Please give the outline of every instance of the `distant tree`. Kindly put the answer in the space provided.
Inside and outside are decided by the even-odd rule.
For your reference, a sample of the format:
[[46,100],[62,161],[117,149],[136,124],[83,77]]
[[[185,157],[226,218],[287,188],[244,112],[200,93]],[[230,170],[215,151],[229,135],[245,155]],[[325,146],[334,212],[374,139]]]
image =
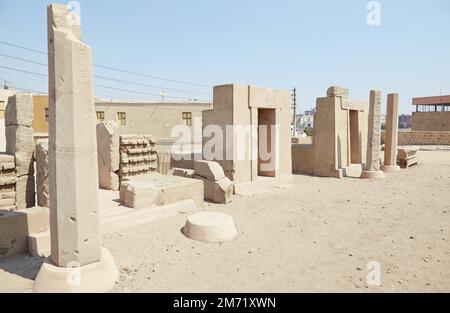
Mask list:
[[313,136],[314,133],[312,128],[305,128],[304,131],[305,134],[307,134],[307,136]]

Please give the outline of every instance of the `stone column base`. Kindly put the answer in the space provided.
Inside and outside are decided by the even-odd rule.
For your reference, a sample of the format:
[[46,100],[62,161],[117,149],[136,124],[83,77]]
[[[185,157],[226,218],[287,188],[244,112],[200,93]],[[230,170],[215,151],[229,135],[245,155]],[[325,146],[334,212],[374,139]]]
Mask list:
[[384,172],[380,171],[363,171],[361,174],[360,178],[363,179],[380,179],[385,178],[385,176]]
[[382,171],[386,173],[396,172],[401,170],[399,166],[395,165],[383,165],[381,168]]
[[59,267],[53,264],[49,258],[45,262],[42,266],[34,282],[33,289],[34,293],[101,293],[106,292],[112,289],[119,275],[118,269],[110,252],[106,249],[102,247],[101,260],[98,262],[78,267],[71,268]]

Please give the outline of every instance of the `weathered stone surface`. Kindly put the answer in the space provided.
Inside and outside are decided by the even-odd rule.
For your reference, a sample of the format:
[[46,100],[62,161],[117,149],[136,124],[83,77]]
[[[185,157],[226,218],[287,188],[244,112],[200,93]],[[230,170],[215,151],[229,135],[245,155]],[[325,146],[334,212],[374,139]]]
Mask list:
[[36,203],[35,200],[35,183],[34,176],[24,175],[16,178],[16,206],[17,210],[20,210],[34,207]]
[[169,174],[170,170],[171,154],[169,153],[164,152],[156,154],[158,155],[158,172],[165,175]]
[[233,219],[229,216],[218,212],[202,212],[189,216],[183,229],[182,230],[183,234],[190,239],[207,242],[220,242],[230,240],[236,237],[237,233]]
[[381,140],[381,106],[382,104],[381,91],[371,91],[370,96],[370,104],[368,130],[367,158],[366,163],[366,171],[380,171],[380,162]]
[[2,214],[0,214],[0,259],[4,257],[27,252],[27,243],[29,234],[34,233],[42,232],[47,230],[49,226],[49,212],[48,208],[33,207],[28,209],[11,212],[5,212],[2,207]]
[[393,166],[397,165],[397,153],[398,131],[398,94],[389,94],[387,104],[386,125],[385,146],[385,150],[384,165]]
[[147,207],[153,205],[157,206],[175,203],[183,200],[192,199],[199,207],[203,207],[204,191],[203,184],[201,180],[190,179],[171,175],[164,175],[157,173],[150,173],[150,174],[131,177],[121,183],[120,194],[121,202],[128,207],[137,208]]
[[348,98],[349,92],[349,90],[348,89],[336,86],[331,86],[327,91],[327,97],[339,97]]
[[98,204],[98,172],[96,126],[93,87],[92,53],[90,48],[81,41],[81,30],[79,25],[70,23],[71,19],[66,4],[52,4],[48,8],[49,108],[49,185],[51,221],[51,259],[57,266],[66,267],[75,262],[81,266],[101,261]]
[[160,188],[157,188],[153,183],[144,181],[123,181],[120,188],[121,202],[126,206],[132,208],[138,209],[143,208],[150,205],[155,204],[160,193]]
[[228,203],[232,201],[233,191],[233,183],[226,177],[221,179],[217,181],[213,181],[196,176],[198,178],[203,180],[204,188],[204,194],[205,200],[209,200],[217,203],[224,204]]
[[29,152],[34,150],[33,142],[33,129],[29,127],[20,126],[12,125],[5,128],[6,144],[6,152],[10,154],[15,154],[18,152]]
[[49,172],[48,173],[49,165],[48,144],[48,140],[39,140],[36,145],[36,161],[37,199],[38,206],[45,207],[50,207],[49,200],[49,182],[48,178]]
[[99,184],[100,188],[108,190],[119,190],[119,177],[117,173],[119,171],[120,163],[120,144],[119,127],[117,123],[113,121],[107,121],[97,124],[97,144],[98,158]]
[[195,175],[200,176],[209,180],[216,181],[220,180],[226,177],[223,170],[219,163],[212,161],[208,161],[200,160],[194,162],[194,167]]
[[179,176],[189,178],[194,178],[195,174],[194,170],[189,169],[177,168],[173,168],[173,172],[172,175],[177,176]]
[[18,126],[31,127],[33,119],[33,100],[31,94],[17,94],[8,98],[8,103],[6,107],[5,116],[5,126],[18,125]]
[[156,172],[158,168],[158,158],[153,137],[149,135],[144,135],[129,134],[120,136],[120,168],[119,173],[120,181],[123,181],[130,177],[146,175],[153,172]]
[[21,176],[28,175],[33,176],[35,172],[34,169],[34,153],[32,149],[31,151],[25,152],[17,152],[15,156],[15,166],[16,174],[19,178]]

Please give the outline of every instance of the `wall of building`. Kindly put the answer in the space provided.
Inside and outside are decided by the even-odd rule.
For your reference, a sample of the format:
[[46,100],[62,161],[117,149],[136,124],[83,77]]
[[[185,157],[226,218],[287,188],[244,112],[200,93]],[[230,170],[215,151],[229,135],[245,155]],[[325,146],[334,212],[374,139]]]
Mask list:
[[[219,150],[223,152],[220,156],[222,160],[204,154],[204,159],[217,161],[222,167],[227,177],[237,184],[249,182],[257,179],[257,175],[280,176],[292,173],[291,162],[291,134],[290,127],[292,120],[292,114],[290,94],[284,91],[236,84],[231,84],[214,87],[214,109],[210,111],[204,111],[203,120],[204,129],[211,125],[219,126],[224,135],[221,140],[216,141]],[[260,114],[267,114],[279,125],[277,142],[268,140],[272,148],[271,154],[277,156],[271,160],[278,160],[274,171],[270,170],[258,171],[258,135],[257,130]],[[208,150],[211,138],[205,136],[203,140],[204,150]],[[225,137],[227,127],[233,127],[234,132]],[[278,155],[274,147],[278,147]],[[263,110],[273,111],[263,113]],[[246,133],[242,133],[245,129]]]
[[[398,145],[450,145],[450,131],[400,131],[398,138]],[[385,139],[385,132],[382,132],[382,143]]]
[[[48,96],[33,96],[33,120],[32,127],[35,133],[43,134],[48,133],[48,114],[47,109],[48,111]],[[46,116],[47,113],[47,118]]]
[[413,113],[412,120],[412,131],[450,131],[450,112],[417,112]]
[[313,175],[314,171],[314,146],[311,144],[292,144],[292,173],[296,174],[300,174]]

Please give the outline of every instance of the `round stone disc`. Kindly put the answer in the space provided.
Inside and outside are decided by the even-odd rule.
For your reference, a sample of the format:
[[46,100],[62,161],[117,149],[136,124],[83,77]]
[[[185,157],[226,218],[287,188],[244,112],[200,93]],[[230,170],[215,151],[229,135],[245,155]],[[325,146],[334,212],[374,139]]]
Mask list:
[[188,217],[187,221],[182,231],[185,236],[194,240],[206,242],[220,242],[233,239],[237,234],[237,233],[233,219],[229,216],[225,214],[216,212],[200,212],[202,213],[197,213]]

